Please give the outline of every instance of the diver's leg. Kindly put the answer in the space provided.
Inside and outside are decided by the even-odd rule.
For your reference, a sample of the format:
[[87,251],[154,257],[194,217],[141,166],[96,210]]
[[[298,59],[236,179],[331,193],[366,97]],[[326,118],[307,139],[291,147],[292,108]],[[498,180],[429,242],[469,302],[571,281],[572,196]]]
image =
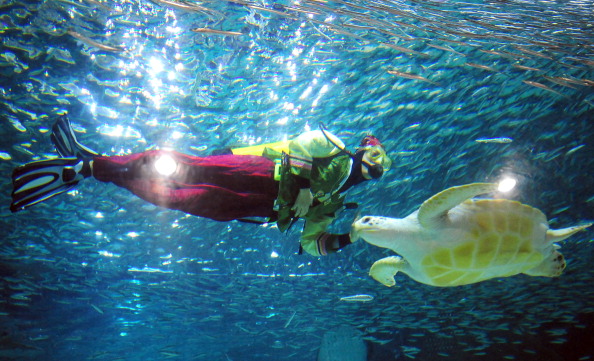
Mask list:
[[272,189],[276,193],[278,190],[278,186],[273,177],[274,169],[274,162],[264,157],[248,155],[219,155],[221,156],[197,157],[190,157],[186,156],[180,159],[180,173],[182,181],[191,184],[199,184],[208,183],[240,193],[269,193]]
[[97,156],[93,158],[93,176],[100,181],[117,183],[121,180],[140,179],[164,179],[178,186],[205,184],[211,184],[241,192],[258,192],[262,190],[266,191],[276,183],[273,178],[274,162],[264,157],[244,155],[227,155],[203,157],[195,157],[173,151],[152,150],[144,152],[121,156]]
[[186,213],[219,221],[228,221],[236,219],[251,217],[271,217],[275,198],[269,194],[263,194],[237,193],[221,187],[205,184],[182,188],[172,189],[168,185],[155,182],[137,181],[127,187],[141,198],[154,204],[168,208],[182,211]]
[[[141,198],[157,205],[186,212],[195,215],[223,221],[246,217],[268,217],[272,215],[273,204],[278,192],[278,185],[273,178],[274,162],[262,157],[225,155],[206,157],[194,157],[175,152],[165,151],[147,151],[147,152],[122,156],[95,157],[93,163],[93,176],[100,181],[113,183],[129,190]],[[159,171],[158,163],[163,161],[173,162],[167,173]]]

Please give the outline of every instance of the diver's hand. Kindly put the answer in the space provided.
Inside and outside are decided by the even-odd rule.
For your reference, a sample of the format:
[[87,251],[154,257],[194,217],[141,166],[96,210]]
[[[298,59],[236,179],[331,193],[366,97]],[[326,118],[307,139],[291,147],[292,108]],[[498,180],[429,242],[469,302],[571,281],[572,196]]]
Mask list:
[[301,188],[299,193],[292,209],[295,213],[295,217],[301,217],[306,215],[314,199],[310,189],[308,188]]

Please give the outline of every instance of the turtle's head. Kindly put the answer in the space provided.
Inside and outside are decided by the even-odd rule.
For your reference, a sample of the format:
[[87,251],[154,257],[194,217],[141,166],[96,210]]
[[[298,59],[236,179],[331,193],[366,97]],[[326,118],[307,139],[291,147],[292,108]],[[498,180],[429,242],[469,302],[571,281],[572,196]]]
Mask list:
[[378,247],[391,248],[392,245],[395,239],[395,234],[396,228],[394,227],[397,219],[375,216],[364,216],[353,222],[350,235],[352,241],[362,238],[367,242]]

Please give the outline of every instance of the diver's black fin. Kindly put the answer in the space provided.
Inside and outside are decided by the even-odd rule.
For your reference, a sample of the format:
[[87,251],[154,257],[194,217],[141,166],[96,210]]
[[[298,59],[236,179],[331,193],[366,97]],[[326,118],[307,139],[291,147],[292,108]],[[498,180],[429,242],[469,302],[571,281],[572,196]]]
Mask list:
[[10,210],[16,212],[38,203],[69,190],[76,186],[82,180],[91,175],[91,171],[89,163],[81,159],[75,158],[57,158],[38,161],[26,164],[15,168],[12,175],[13,189]]
[[52,128],[51,140],[60,156],[65,158],[70,157],[75,157],[81,159],[89,159],[99,155],[98,153],[83,145],[77,141],[75,134],[66,115],[61,115],[56,121]]

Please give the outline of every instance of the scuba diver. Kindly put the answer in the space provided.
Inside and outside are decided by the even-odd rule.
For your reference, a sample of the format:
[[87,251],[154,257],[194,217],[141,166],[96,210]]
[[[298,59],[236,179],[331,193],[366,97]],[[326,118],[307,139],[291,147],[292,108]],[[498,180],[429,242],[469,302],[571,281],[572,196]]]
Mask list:
[[[127,189],[139,197],[156,205],[219,221],[237,220],[258,223],[275,222],[281,232],[286,232],[297,219],[304,218],[305,222],[300,241],[300,254],[303,250],[315,256],[328,255],[353,243],[348,234],[331,234],[326,232],[338,212],[352,205],[344,202],[347,190],[368,180],[380,178],[392,163],[381,143],[375,136],[365,136],[354,154],[345,149],[343,142],[320,126],[320,130],[306,132],[292,140],[229,150],[205,157],[196,157],[168,150],[152,150],[134,154],[117,156],[102,156],[78,142],[67,116],[60,116],[52,128],[51,138],[60,157],[32,162],[15,168],[12,175],[13,186],[11,211],[16,212],[70,190],[85,178],[93,177],[102,182],[110,182]],[[267,222],[255,221],[251,217],[265,217]]]

